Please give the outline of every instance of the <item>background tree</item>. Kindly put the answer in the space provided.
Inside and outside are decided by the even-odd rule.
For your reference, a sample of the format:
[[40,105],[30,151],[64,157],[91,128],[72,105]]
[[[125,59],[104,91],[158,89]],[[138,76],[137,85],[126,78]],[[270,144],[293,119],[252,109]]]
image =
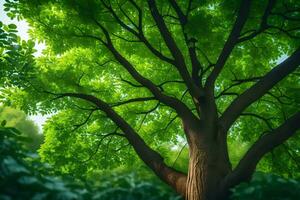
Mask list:
[[26,142],[27,149],[28,148],[32,151],[37,151],[42,143],[43,141],[43,135],[39,132],[38,128],[34,122],[28,118],[24,112],[8,107],[3,107],[1,108],[0,109],[0,121],[4,121],[6,122],[5,126],[10,127],[14,127],[18,129],[24,135],[28,137],[31,141],[27,143]]
[[[89,162],[95,158],[102,166],[108,163],[112,166],[129,163],[136,159],[131,152],[132,148],[141,160],[162,180],[188,199],[215,199],[228,197],[229,189],[242,182],[250,179],[259,161],[269,152],[275,152],[279,159],[285,151],[293,160],[286,163],[287,169],[297,167],[298,136],[294,134],[299,128],[300,115],[299,110],[299,67],[300,62],[299,35],[300,6],[298,1],[252,1],[248,0],[236,1],[157,1],[153,0],[143,1],[51,1],[47,0],[31,1],[7,1],[6,6],[11,16],[24,17],[32,27],[31,36],[47,43],[49,47],[31,68],[35,76],[24,79],[28,85],[17,88],[6,87],[6,102],[19,106],[28,112],[57,112],[45,129],[46,141],[41,150],[41,155],[60,166],[62,171],[69,173],[77,169],[88,171],[95,168],[96,162]],[[163,159],[167,154],[164,144],[175,147],[185,137],[187,142],[189,151],[189,165],[186,174],[170,166],[170,162]],[[227,142],[231,140],[251,144],[243,157],[233,168],[230,161]]]

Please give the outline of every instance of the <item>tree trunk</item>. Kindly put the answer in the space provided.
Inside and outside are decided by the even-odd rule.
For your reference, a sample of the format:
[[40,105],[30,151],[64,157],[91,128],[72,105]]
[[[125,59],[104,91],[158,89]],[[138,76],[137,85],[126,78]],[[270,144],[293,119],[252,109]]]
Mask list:
[[206,200],[207,193],[208,189],[208,168],[206,160],[208,159],[207,156],[206,152],[196,151],[198,150],[192,150],[194,151],[190,151],[190,156],[188,174],[186,189],[186,199],[189,200]]
[[212,200],[221,199],[227,198],[222,195],[222,198],[220,196],[220,184],[223,179],[231,170],[230,162],[229,162],[227,154],[227,148],[222,144],[221,140],[213,141],[209,139],[199,138],[199,134],[197,137],[189,137],[189,166],[186,187],[186,194],[185,196],[186,200]]

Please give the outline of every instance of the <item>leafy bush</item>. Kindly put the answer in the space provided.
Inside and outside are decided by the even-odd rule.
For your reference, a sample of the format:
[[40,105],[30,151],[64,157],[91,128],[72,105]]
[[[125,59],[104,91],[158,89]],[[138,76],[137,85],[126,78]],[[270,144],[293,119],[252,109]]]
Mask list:
[[0,200],[22,200],[26,199],[39,200],[50,199],[56,200],[91,199],[95,200],[99,199],[104,200],[116,200],[120,199],[124,200],[128,199],[133,200],[147,199],[148,200],[176,200],[181,198],[164,185],[156,180],[146,178],[140,180],[136,179],[142,175],[136,176],[136,173],[126,171],[105,173],[99,175],[99,179],[96,179],[88,183],[84,181],[76,180],[71,177],[65,176],[61,177],[50,175],[50,172],[55,170],[46,164],[39,161],[36,154],[31,153],[25,148],[24,141],[29,140],[16,129],[0,127]]
[[[26,150],[22,142],[29,139],[21,135],[21,134],[17,129],[0,127],[0,180],[1,178],[0,187],[0,199],[7,200],[13,199],[18,200],[30,199],[35,200],[49,199],[60,200],[82,199],[89,194],[86,189],[80,189],[78,185],[71,184],[71,182],[62,179],[58,177],[50,176],[46,174],[41,176],[40,171],[42,167],[45,171],[48,165],[40,163],[34,163],[34,157],[35,155]],[[25,158],[32,161],[30,162],[26,162]]]
[[[42,200],[46,199],[63,200],[81,199],[104,200],[140,200],[144,199],[151,200],[178,200],[182,198],[177,195],[170,189],[153,177],[146,174],[147,172],[127,170],[122,169],[118,171],[101,172],[96,178],[92,179],[88,182],[72,178],[65,175],[63,177],[50,175],[50,171],[54,171],[49,165],[42,163],[37,159],[37,155],[30,152],[26,149],[24,143],[28,138],[24,137],[17,129],[0,127],[0,200],[19,200],[23,199]],[[287,179],[274,175],[257,172],[249,183],[243,183],[232,189],[233,194],[230,199],[237,200],[261,200],[265,199],[280,200],[284,199],[289,200],[298,199],[300,196],[300,182],[292,179]]]
[[121,170],[123,171],[110,173],[107,175],[102,175],[99,181],[99,186],[93,188],[95,189],[93,199],[118,200],[139,200],[143,199],[152,200],[178,200],[182,198],[176,194],[171,189],[167,187],[159,181],[140,173],[146,173],[144,172],[138,172],[128,171]]
[[242,183],[233,189],[232,188],[233,195],[232,193],[231,199],[236,200],[263,200],[267,199],[272,200],[295,200],[300,198],[300,181],[295,180],[291,179],[286,179],[276,175],[261,173],[263,172],[256,172],[252,179],[249,183]]

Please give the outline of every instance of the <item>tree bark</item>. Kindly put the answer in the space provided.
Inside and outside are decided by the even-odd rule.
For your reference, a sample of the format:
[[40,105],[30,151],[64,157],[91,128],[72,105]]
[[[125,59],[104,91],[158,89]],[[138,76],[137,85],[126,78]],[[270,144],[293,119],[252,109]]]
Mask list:
[[186,200],[213,200],[220,199],[219,193],[220,189],[220,185],[225,176],[231,172],[231,167],[230,163],[228,159],[227,150],[227,146],[225,147],[223,138],[219,138],[211,139],[211,137],[206,137],[211,134],[193,134],[193,133],[189,135],[188,143],[189,141],[189,164],[187,180],[186,185],[186,194],[185,196]]
[[188,174],[186,189],[186,199],[189,200],[203,200],[208,198],[206,198],[206,194],[208,189],[208,183],[207,185],[209,175],[208,174],[208,167],[207,165],[208,155],[200,150],[193,150],[191,151],[190,152],[190,156]]

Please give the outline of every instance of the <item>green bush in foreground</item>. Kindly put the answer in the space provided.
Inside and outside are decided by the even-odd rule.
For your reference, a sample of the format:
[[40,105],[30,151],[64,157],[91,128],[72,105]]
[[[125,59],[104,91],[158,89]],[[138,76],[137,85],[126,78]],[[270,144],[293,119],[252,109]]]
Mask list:
[[21,134],[17,129],[0,127],[0,200],[24,200],[28,199],[35,200],[50,199],[59,200],[84,199],[87,197],[87,190],[82,187],[80,189],[79,185],[72,185],[70,181],[64,180],[58,177],[43,175],[40,172],[49,168],[46,164],[39,163],[34,160],[35,155],[25,149],[22,142],[29,139],[21,135]]
[[137,180],[134,172],[124,173],[119,172],[114,174],[104,175],[99,176],[99,181],[92,183],[87,183],[83,181],[75,180],[70,177],[65,176],[61,177],[57,177],[49,174],[51,169],[47,164],[41,163],[37,160],[36,155],[31,153],[24,148],[24,141],[29,139],[25,137],[16,129],[0,127],[0,200],[24,200],[24,199],[39,200],[50,199],[57,200],[104,199],[108,200],[127,199],[135,200],[144,199],[153,199],[172,200],[181,198],[165,186],[157,181],[153,181]]
[[267,200],[265,199],[272,200],[295,200],[300,198],[300,182],[296,180],[290,179],[285,179],[279,176],[258,172],[254,174],[252,180],[248,183],[243,183],[232,189],[233,193],[231,199],[236,200]]
[[[144,177],[139,172],[135,172],[123,170],[108,174],[104,173],[102,174],[92,182],[79,181],[67,176],[59,177],[48,174],[52,169],[46,164],[39,162],[36,155],[31,153],[25,148],[24,143],[29,138],[23,137],[17,129],[0,127],[0,200],[20,200],[28,199],[37,200],[52,199],[56,200],[89,199],[98,200],[96,199],[107,200],[138,200],[142,199],[153,200],[177,200],[182,199],[158,180],[149,177],[142,179],[137,177]],[[236,200],[259,200],[268,199],[281,200],[283,199],[288,200],[299,199],[300,195],[300,182],[292,179],[285,179],[275,175],[257,172],[249,183],[242,183],[233,189],[231,199]]]

